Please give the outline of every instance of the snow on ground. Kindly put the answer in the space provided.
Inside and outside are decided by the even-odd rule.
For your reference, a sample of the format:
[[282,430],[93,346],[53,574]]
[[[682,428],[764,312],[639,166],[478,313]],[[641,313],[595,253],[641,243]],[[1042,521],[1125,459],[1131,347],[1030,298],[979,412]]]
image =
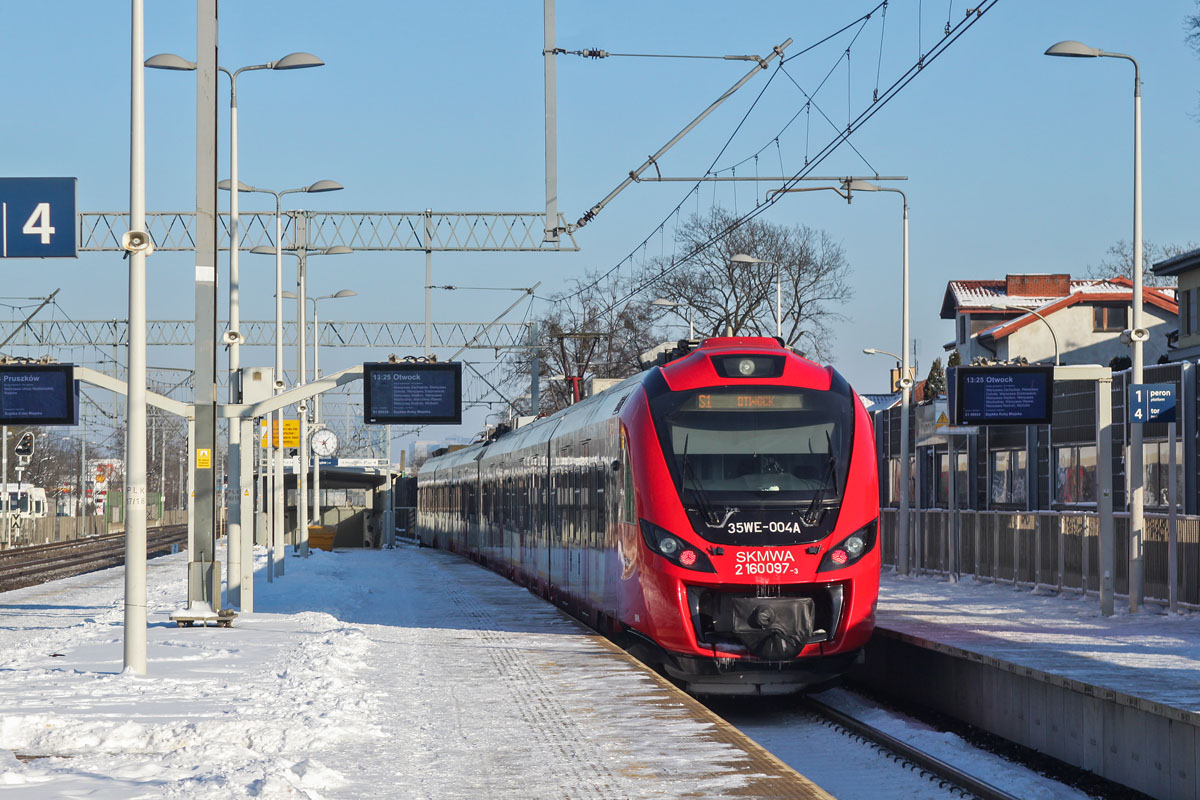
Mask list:
[[[710,723],[695,720],[646,674],[633,668],[540,599],[465,560],[430,550],[404,547],[391,551],[319,552],[306,561],[289,556],[286,576],[268,585],[260,566],[256,584],[258,612],[238,618],[233,629],[175,627],[167,618],[185,594],[186,553],[155,560],[148,567],[148,677],[122,674],[123,571],[119,568],[0,594],[0,795],[21,798],[482,798],[745,796],[758,777],[739,751],[714,739]],[[879,611],[881,625],[1196,710],[1200,707],[1200,614],[1100,616],[1095,598],[1038,596],[1012,587],[885,576]],[[783,706],[733,714],[736,722],[783,759],[836,791],[839,764],[853,774],[869,757],[852,749],[837,757],[829,728],[804,726]],[[985,776],[1018,772],[914,721],[882,715],[892,731]],[[1038,779],[1020,775],[1018,795],[1062,797]],[[882,769],[874,790],[886,797],[895,784]],[[824,777],[809,763],[814,755],[834,771]],[[855,702],[834,694],[838,705]]]
[[734,794],[756,779],[741,752],[712,738],[712,724],[694,720],[649,677],[617,656],[545,603],[488,571],[448,554],[404,546],[394,551],[315,552],[309,560],[288,558],[286,576],[268,585],[260,570],[256,584],[257,613],[239,618],[233,628],[177,628],[167,619],[184,594],[186,554],[153,560],[148,569],[148,677],[122,674],[123,573],[120,568],[0,594],[0,791],[5,797],[128,798],[154,797],[262,798],[707,797]]
[[955,583],[927,576],[917,578],[884,573],[877,616],[877,626],[917,636],[1193,712],[1200,712],[1200,613],[1165,614],[1152,605],[1148,611],[1130,615],[1126,599],[1120,597],[1113,617],[1102,617],[1097,597],[1068,592],[1056,597],[1005,584],[979,583],[969,577]]

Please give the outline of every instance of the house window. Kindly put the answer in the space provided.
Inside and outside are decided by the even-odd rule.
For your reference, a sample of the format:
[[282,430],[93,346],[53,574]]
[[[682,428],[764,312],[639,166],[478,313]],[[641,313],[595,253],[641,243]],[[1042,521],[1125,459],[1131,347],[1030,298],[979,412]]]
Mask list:
[[959,315],[958,320],[958,341],[960,344],[967,342],[967,319],[965,315]]
[[1200,289],[1191,289],[1188,293],[1188,307],[1190,311],[1190,319],[1191,323],[1188,332],[1194,333],[1200,330],[1200,319],[1198,319],[1198,304],[1200,304]]
[[1057,502],[1065,504],[1096,503],[1096,445],[1061,447],[1055,449],[1055,498]]
[[1101,332],[1117,332],[1125,330],[1127,326],[1127,307],[1123,305],[1097,305],[1093,307],[1094,317],[1094,331]]
[[1182,291],[1181,301],[1179,305],[1180,325],[1180,335],[1183,336],[1189,335],[1192,331],[1191,298],[1192,290],[1188,289]]
[[1026,488],[1026,452],[1022,450],[1004,450],[990,453],[991,471],[991,487],[990,496],[992,504],[1003,505],[1024,505],[1027,499]]

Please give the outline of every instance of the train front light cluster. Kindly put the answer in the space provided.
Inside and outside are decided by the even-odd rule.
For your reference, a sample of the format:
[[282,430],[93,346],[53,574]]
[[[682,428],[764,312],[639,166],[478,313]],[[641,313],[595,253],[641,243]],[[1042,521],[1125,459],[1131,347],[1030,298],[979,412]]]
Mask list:
[[873,522],[846,537],[827,551],[817,571],[822,572],[835,570],[852,565],[873,548],[877,539],[877,520]]
[[641,518],[640,527],[645,543],[651,551],[678,566],[695,571],[712,572],[716,571],[708,556],[690,544],[661,527]]

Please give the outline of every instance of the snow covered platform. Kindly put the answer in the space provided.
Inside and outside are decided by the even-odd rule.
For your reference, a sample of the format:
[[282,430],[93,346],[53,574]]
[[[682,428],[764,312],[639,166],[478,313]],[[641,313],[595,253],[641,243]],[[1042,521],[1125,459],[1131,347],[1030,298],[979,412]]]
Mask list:
[[413,546],[389,551],[314,552],[308,560],[290,557],[285,576],[269,584],[260,568],[256,582],[257,613],[240,615],[232,628],[178,628],[169,618],[185,591],[186,553],[153,560],[148,568],[148,677],[122,674],[123,571],[119,568],[0,594],[0,789],[4,797],[402,798],[829,797],[736,730],[609,644],[522,589],[458,557]]
[[1121,609],[1109,619],[1100,614],[1098,599],[1076,595],[1048,596],[1003,584],[978,584],[969,578],[956,584],[932,577],[912,578],[885,574],[881,586],[876,632],[861,677],[880,688],[963,719],[992,732],[1154,796],[1200,800],[1200,613],[1169,615],[1155,610],[1133,615]]

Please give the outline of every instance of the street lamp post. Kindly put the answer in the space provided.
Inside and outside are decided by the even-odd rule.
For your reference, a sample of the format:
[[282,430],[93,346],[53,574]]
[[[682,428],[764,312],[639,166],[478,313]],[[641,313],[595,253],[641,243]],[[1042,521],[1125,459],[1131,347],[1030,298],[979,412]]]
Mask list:
[[910,422],[909,418],[913,381],[909,374],[909,207],[906,194],[900,189],[879,186],[863,180],[850,180],[844,184],[848,200],[855,191],[879,191],[897,193],[902,197],[903,208],[902,305],[902,336],[900,385],[901,389],[901,464],[900,511],[897,534],[898,556],[898,569],[903,574],[909,573],[909,519],[910,497],[909,484],[911,468],[909,463],[910,453]]
[[[229,427],[229,447],[228,470],[229,483],[234,486],[227,524],[228,534],[227,582],[231,603],[242,607],[242,554],[249,555],[249,548],[242,545],[242,534],[251,527],[251,508],[242,502],[242,471],[249,468],[250,460],[242,456],[241,426],[235,420]],[[239,193],[231,191],[229,225],[230,240],[229,309],[230,341],[229,345],[230,403],[241,403],[240,370],[240,282],[239,259],[240,240]],[[268,69],[282,71],[322,66],[325,62],[310,53],[295,51],[275,61],[242,67],[232,71],[223,67],[217,67],[230,78],[230,185],[239,185],[237,79],[242,72]],[[170,70],[191,71],[197,68],[196,63],[168,53],[153,56],[145,61],[145,67]]]
[[990,305],[990,309],[999,310],[1015,310],[1030,314],[1038,318],[1045,324],[1050,334],[1054,351],[1054,366],[1060,366],[1060,349],[1054,329],[1043,315],[1034,309],[1029,307],[1006,302],[995,302]]
[[[668,300],[664,298],[658,298],[650,301],[650,305],[660,307],[676,309],[685,304]],[[689,327],[689,341],[695,341],[695,336],[693,318],[693,309],[689,303],[687,306],[687,320]]]
[[[1073,40],[1057,42],[1045,51],[1045,55],[1065,57],[1109,57],[1127,60],[1133,64],[1134,76],[1133,251],[1133,306],[1132,329],[1126,332],[1132,351],[1132,384],[1144,383],[1144,359],[1143,344],[1149,337],[1143,323],[1143,271],[1141,145],[1141,94],[1140,67],[1136,59],[1126,54],[1107,52]],[[1132,424],[1130,438],[1130,518],[1129,608],[1132,613],[1140,610],[1144,597],[1144,503],[1143,432],[1141,424]]]
[[[318,301],[323,300],[356,296],[357,292],[346,288],[329,295],[307,298],[313,305],[313,349],[314,353],[313,372],[314,380],[320,379],[319,364],[319,330]],[[320,458],[315,452],[312,456],[312,499],[310,521],[314,524],[321,525],[320,508]],[[320,394],[312,397],[313,407],[312,415],[314,426],[320,422]],[[353,251],[349,248],[337,246],[319,252],[323,254],[339,254]],[[298,298],[296,294],[286,291],[282,294],[286,298]],[[301,427],[306,427],[307,420],[301,415]],[[301,430],[301,440],[306,440],[306,430]],[[306,468],[306,464],[301,460],[301,469]],[[302,363],[301,370],[305,369]]]
[[[295,193],[315,193],[341,190],[343,186],[331,180],[321,180],[307,186],[277,192],[272,190],[249,186],[240,182],[236,185],[238,191],[272,194],[276,200],[274,256],[276,260],[275,323],[275,368],[274,394],[279,394],[284,385],[283,376],[283,354],[282,331],[283,310],[282,267],[282,196]],[[283,423],[284,413],[281,408],[273,415],[278,422],[278,444],[272,439],[274,449],[273,523],[271,562],[268,572],[269,579],[284,574],[283,547],[284,482],[283,477]],[[218,188],[231,190],[234,185],[231,181],[220,181]],[[273,252],[257,246],[251,252]],[[308,526],[302,526],[306,536]],[[269,433],[274,429],[268,424]]]
[[[297,299],[297,387],[307,384],[306,348],[306,337],[307,333],[306,306],[302,299],[306,296],[307,255],[336,255],[353,253],[352,249],[345,246],[338,246],[322,249],[310,249],[304,246],[297,246],[284,252],[297,258],[297,293],[282,291],[281,299]],[[297,418],[299,438],[298,447],[296,520],[297,528],[295,546],[302,557],[308,557],[308,530],[307,459],[308,433],[307,402],[302,400],[298,404]],[[276,250],[264,246],[252,248],[251,253],[274,255]]]

